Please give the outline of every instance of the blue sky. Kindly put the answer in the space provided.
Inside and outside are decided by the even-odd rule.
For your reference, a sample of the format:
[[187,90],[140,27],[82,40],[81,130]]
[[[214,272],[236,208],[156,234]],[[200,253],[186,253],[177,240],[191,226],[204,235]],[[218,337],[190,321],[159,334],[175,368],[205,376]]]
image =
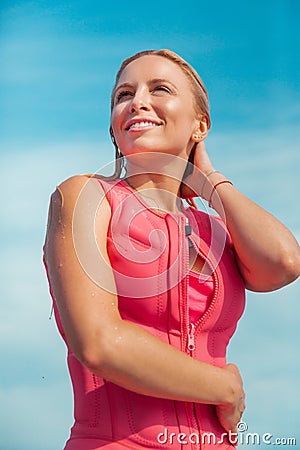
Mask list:
[[[51,304],[41,258],[49,195],[60,181],[75,173],[95,172],[113,159],[113,149],[108,136],[110,93],[116,72],[122,60],[137,51],[149,48],[171,48],[190,62],[200,73],[209,91],[213,126],[206,145],[216,167],[227,175],[241,191],[275,214],[300,238],[299,196],[300,88],[300,38],[299,33],[300,5],[297,0],[182,2],[151,4],[134,1],[120,3],[89,1],[2,1],[0,7],[0,139],[2,215],[0,225],[3,242],[1,246],[1,318],[0,337],[1,360],[0,383],[0,450],[50,450],[62,448],[72,421],[72,396],[65,363],[65,350],[53,320],[48,320]],[[248,295],[247,309],[229,349],[229,360],[238,364],[244,377],[248,407],[244,417],[250,432],[271,433],[276,437],[296,437],[300,448],[299,372],[300,368],[299,343],[300,333],[298,325],[300,288],[298,282],[273,293]]]

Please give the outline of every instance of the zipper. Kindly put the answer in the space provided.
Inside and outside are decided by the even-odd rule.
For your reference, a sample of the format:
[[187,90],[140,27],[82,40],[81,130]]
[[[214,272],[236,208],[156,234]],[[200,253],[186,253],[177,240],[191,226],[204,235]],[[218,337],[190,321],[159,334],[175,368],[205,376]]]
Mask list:
[[[215,303],[218,293],[219,289],[219,285],[218,278],[214,269],[212,272],[214,280],[214,294],[210,304],[208,308],[202,316],[194,323],[190,322],[189,310],[188,293],[187,296],[186,319],[187,339],[187,352],[191,357],[196,348],[195,341],[195,335],[198,330],[199,325],[203,323],[210,314],[212,309],[214,308]],[[193,239],[192,234],[192,228],[189,224],[189,218],[185,217],[186,222],[185,229],[186,233],[189,231],[189,234],[186,234],[188,240],[188,244],[189,248],[194,247],[196,254],[201,256],[209,265],[212,270],[212,262],[208,260],[208,259],[206,254],[201,251],[198,247]],[[187,283],[189,283],[189,275],[187,270]]]
[[[190,323],[189,310],[188,292],[187,291],[186,313],[187,321],[186,321],[188,329],[187,330],[187,349],[191,355],[194,350],[195,350],[195,325],[192,323]],[[189,248],[194,247],[194,245],[190,239],[190,237],[192,233],[192,228],[189,222],[189,221],[188,217],[185,217],[185,236],[187,239]],[[187,285],[189,285],[189,267],[187,267],[187,275],[186,273],[187,281]],[[188,262],[188,259],[189,255],[188,255],[187,260]],[[189,266],[189,261],[188,264]]]
[[[187,341],[186,346],[187,352],[191,355],[195,348],[195,325],[192,323],[190,323],[189,306],[188,296],[189,276],[189,249],[186,254],[185,262],[186,266],[184,268],[186,276],[187,283],[186,300],[186,312],[185,310],[186,325],[185,323],[186,329]],[[194,245],[190,238],[192,232],[192,228],[189,222],[189,218],[185,216],[185,224],[184,228],[185,232],[185,238],[187,238],[188,244],[188,248],[194,247]]]
[[[183,340],[184,349],[192,356],[195,349],[195,338],[196,324],[190,323],[189,308],[188,294],[189,276],[189,252],[188,248],[194,247],[198,254],[195,244],[191,241],[192,228],[189,222],[188,217],[185,217],[185,224],[184,228],[185,234],[185,238],[188,242],[188,246],[185,246],[185,250],[183,256],[183,266],[184,274],[186,278],[186,285],[185,299],[183,296],[183,303],[185,300],[185,306],[183,306],[183,330],[187,330],[186,336],[187,341]],[[197,431],[200,440],[202,435],[196,415],[195,406],[194,404],[186,404],[186,408],[187,418],[191,432]],[[201,442],[199,446],[191,443],[191,449],[197,450],[202,448]]]

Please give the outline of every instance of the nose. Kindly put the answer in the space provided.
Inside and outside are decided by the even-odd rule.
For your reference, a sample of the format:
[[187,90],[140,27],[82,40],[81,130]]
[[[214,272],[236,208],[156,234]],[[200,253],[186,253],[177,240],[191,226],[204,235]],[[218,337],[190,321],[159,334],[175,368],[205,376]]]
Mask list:
[[136,112],[142,110],[149,111],[150,107],[150,101],[148,93],[144,90],[137,90],[132,98],[130,105],[130,113]]

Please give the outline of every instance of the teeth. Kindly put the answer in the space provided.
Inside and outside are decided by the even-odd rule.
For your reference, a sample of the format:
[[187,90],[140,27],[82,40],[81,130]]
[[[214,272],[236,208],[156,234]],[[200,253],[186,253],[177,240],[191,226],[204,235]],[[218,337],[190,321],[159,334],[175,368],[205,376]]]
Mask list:
[[147,121],[143,121],[139,122],[136,122],[132,124],[129,128],[129,129],[136,128],[144,127],[149,126],[157,126],[157,124],[153,122]]

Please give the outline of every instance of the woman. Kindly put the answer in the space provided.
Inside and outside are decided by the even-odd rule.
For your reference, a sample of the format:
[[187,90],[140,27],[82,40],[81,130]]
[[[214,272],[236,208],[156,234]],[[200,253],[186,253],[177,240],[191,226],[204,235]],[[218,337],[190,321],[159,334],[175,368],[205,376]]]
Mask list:
[[[245,408],[242,382],[237,366],[226,363],[226,348],[244,308],[244,288],[256,291],[269,291],[277,289],[295,280],[300,272],[299,245],[285,226],[238,191],[225,176],[213,168],[203,143],[210,126],[207,93],[200,78],[188,64],[172,51],[143,51],[124,61],[118,73],[112,94],[111,133],[116,149],[116,172],[110,179],[94,176],[75,176],[62,183],[52,195],[45,248],[45,258],[58,327],[68,347],[68,363],[74,390],[75,422],[65,449],[87,450],[105,447],[113,449],[169,448],[173,449],[230,448],[236,443],[235,430]],[[181,197],[190,199],[197,195],[207,200],[221,217],[212,216],[196,210],[191,199],[188,209],[183,206]],[[125,176],[120,176],[125,165]]]

